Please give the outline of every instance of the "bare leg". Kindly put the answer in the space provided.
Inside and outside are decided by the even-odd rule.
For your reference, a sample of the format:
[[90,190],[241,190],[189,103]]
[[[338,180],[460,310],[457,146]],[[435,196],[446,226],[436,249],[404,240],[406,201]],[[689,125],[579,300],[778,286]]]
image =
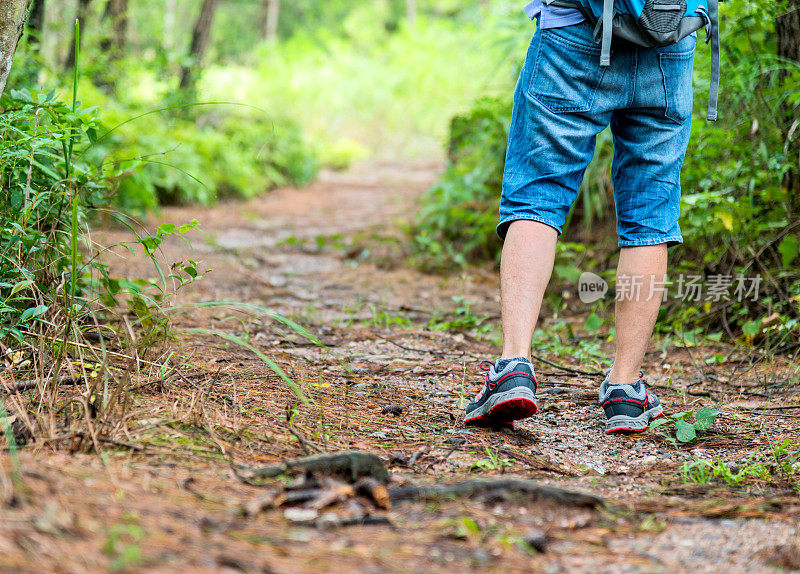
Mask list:
[[621,278],[625,278],[629,285],[640,284],[640,291],[637,295],[635,288],[622,290],[623,297],[618,296],[615,314],[616,336],[616,351],[613,367],[609,377],[611,382],[619,384],[629,384],[636,381],[655,325],[663,294],[663,283],[667,267],[667,244],[660,245],[622,248],[617,269],[618,290]]
[[533,332],[537,322],[545,290],[550,279],[553,268],[558,233],[554,228],[540,222],[519,220],[512,223],[509,227],[503,248],[501,264],[501,292],[502,302],[503,358],[524,357],[530,359]]

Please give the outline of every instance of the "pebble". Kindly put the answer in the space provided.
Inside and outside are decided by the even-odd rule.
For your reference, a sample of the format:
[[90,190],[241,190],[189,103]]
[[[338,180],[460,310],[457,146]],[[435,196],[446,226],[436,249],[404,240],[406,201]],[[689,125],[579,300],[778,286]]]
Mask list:
[[318,517],[318,513],[315,509],[299,508],[287,508],[284,512],[284,518],[292,522],[310,522],[314,520]]
[[524,535],[523,539],[526,543],[537,551],[543,553],[545,552],[549,540],[547,535],[544,531],[537,529],[531,529]]

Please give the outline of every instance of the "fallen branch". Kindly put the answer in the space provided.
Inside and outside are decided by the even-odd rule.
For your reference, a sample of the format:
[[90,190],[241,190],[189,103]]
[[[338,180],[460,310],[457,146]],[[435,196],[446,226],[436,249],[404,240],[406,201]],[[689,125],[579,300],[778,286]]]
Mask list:
[[376,454],[356,451],[309,456],[287,461],[283,463],[259,467],[241,467],[236,474],[241,478],[253,479],[260,478],[274,478],[289,472],[303,472],[318,473],[324,475],[339,475],[353,482],[363,477],[371,477],[383,484],[389,483],[389,476],[382,460]]
[[[46,384],[54,381],[52,379],[45,381],[38,379],[32,379],[30,380],[22,381],[11,383],[4,381],[0,383],[0,389],[9,394],[17,394],[37,387],[41,384]],[[65,376],[59,378],[55,383],[59,385],[77,385],[82,383],[83,379],[79,377]]]
[[474,479],[459,483],[447,485],[398,487],[390,489],[389,494],[393,503],[412,500],[426,501],[452,497],[461,497],[472,498],[481,495],[493,495],[526,497],[535,500],[547,499],[564,505],[577,507],[598,508],[605,506],[605,500],[593,495],[547,486],[542,486],[537,481],[522,479]]

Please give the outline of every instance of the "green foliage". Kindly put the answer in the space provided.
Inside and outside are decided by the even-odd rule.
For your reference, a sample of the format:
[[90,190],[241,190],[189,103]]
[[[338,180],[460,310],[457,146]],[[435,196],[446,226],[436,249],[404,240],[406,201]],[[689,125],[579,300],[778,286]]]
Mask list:
[[[456,19],[422,14],[415,30],[387,31],[374,16],[373,7],[356,5],[342,24],[344,32],[336,25],[327,27],[313,20],[281,43],[257,45],[242,62],[209,67],[200,84],[200,98],[209,101],[252,102],[274,114],[288,117],[299,125],[323,164],[339,167],[373,154],[383,158],[410,157],[428,159],[439,156],[450,117],[468,106],[481,93],[506,79],[505,74],[498,74],[497,63],[504,55],[485,35],[486,23],[475,18]],[[492,19],[491,11],[481,9],[486,20]],[[322,10],[327,3],[317,3]]]
[[433,330],[458,331],[467,331],[475,329],[485,331],[492,326],[486,324],[486,318],[475,315],[470,309],[473,303],[467,300],[462,296],[453,296],[452,299],[458,306],[452,316],[448,318],[437,313],[429,320],[428,327]]
[[765,449],[760,449],[751,455],[748,459],[737,465],[718,460],[713,461],[698,459],[684,463],[678,471],[683,481],[703,485],[709,484],[715,481],[721,482],[733,487],[738,487],[756,482],[767,483],[779,480],[789,480],[797,489],[800,472],[800,450],[797,450],[797,443],[791,439],[785,439]]
[[469,114],[454,117],[451,123],[448,154],[449,166],[441,181],[424,197],[422,207],[416,218],[413,229],[413,246],[420,263],[427,267],[464,265],[469,261],[497,258],[500,242],[494,233],[505,154],[505,150],[510,118],[510,106],[507,101],[496,98],[485,98],[478,101]]
[[115,571],[120,571],[141,565],[142,561],[141,542],[145,536],[145,531],[140,525],[133,523],[113,524],[108,531],[107,536],[102,548],[102,552],[111,559],[110,570]]
[[[797,145],[790,131],[800,109],[800,64],[777,61],[774,22],[781,7],[777,3],[762,1],[727,7],[723,42],[725,66],[721,104],[721,121],[709,124],[699,112],[693,126],[694,137],[687,154],[688,160],[683,174],[684,198],[682,225],[687,244],[675,264],[676,271],[737,276],[762,276],[761,295],[754,300],[737,301],[724,311],[711,312],[711,317],[742,333],[742,341],[751,344],[757,340],[766,346],[780,349],[789,347],[800,333],[800,323],[797,319],[798,301],[791,298],[800,294],[800,275],[796,261],[800,244],[800,203],[797,192],[790,194],[786,186],[786,174],[800,169]],[[708,325],[709,306],[683,305],[674,323],[680,327],[701,317]],[[708,55],[702,47],[697,50],[697,69],[707,70]],[[702,74],[698,79],[697,94],[706,93]],[[761,321],[773,315],[770,327],[765,327]]]
[[[697,431],[705,430],[712,425],[721,412],[708,407],[704,407],[695,412],[689,411],[677,413],[669,416],[656,419],[650,423],[650,430],[661,429],[659,434],[663,436],[665,440],[674,444],[678,442],[683,443],[689,443],[697,440]],[[676,436],[672,437],[667,426],[675,425],[674,432]],[[695,421],[691,423],[687,420],[694,417]]]
[[480,459],[473,463],[471,467],[472,471],[480,470],[489,471],[499,471],[503,472],[510,467],[516,462],[515,459],[506,458],[497,456],[488,446],[485,450],[487,458]]
[[566,321],[561,320],[551,324],[546,324],[535,331],[533,339],[533,347],[537,353],[562,357],[568,356],[576,363],[599,369],[608,359],[607,352],[602,348],[602,343],[597,337],[581,338],[577,336],[571,324]]
[[116,203],[126,209],[147,209],[161,204],[212,203],[219,199],[247,199],[281,185],[305,185],[317,174],[318,162],[295,122],[247,107],[224,103],[176,105],[165,109],[158,108],[162,91],[166,86],[155,84],[145,76],[138,81],[151,83],[145,94],[134,91],[111,98],[101,90],[86,82],[82,85],[84,100],[103,109],[103,133],[92,153],[107,156],[107,161],[118,169]]
[[[17,93],[15,98],[4,96],[2,106],[5,111],[0,118],[0,233],[0,340],[9,337],[21,343],[25,332],[52,320],[54,313],[70,312],[67,289],[73,283],[72,210],[73,197],[80,193],[80,203],[103,203],[104,177],[91,163],[74,161],[67,155],[74,142],[97,132],[98,123],[92,109],[73,109],[58,101],[52,93],[33,96],[26,93]],[[80,272],[78,291],[88,288]],[[79,221],[85,220],[85,210],[79,209],[76,215]],[[54,292],[59,283],[63,287],[60,293]]]

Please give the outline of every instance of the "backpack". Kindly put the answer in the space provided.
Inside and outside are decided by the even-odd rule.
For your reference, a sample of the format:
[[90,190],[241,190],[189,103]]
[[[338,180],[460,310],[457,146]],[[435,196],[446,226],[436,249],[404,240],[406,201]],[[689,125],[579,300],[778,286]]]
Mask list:
[[706,31],[706,41],[712,48],[711,75],[708,110],[708,120],[713,121],[717,120],[717,106],[719,91],[720,63],[719,20],[718,0],[541,0],[547,5],[578,9],[589,24],[595,26],[595,40],[600,36],[601,49],[600,66],[610,66],[610,58],[612,37],[640,46],[652,48],[674,44],[704,27]]

